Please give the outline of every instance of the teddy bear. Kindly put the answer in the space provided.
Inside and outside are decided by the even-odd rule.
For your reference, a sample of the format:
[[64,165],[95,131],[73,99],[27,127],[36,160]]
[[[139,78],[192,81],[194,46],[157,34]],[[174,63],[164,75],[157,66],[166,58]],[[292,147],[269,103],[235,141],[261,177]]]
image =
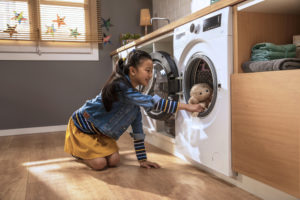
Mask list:
[[[212,88],[206,83],[200,83],[193,85],[193,86],[190,91],[190,97],[188,103],[191,104],[200,104],[204,109],[205,110],[207,109],[211,101],[212,97]],[[199,114],[199,112],[193,112],[192,115],[193,117],[197,117]]]

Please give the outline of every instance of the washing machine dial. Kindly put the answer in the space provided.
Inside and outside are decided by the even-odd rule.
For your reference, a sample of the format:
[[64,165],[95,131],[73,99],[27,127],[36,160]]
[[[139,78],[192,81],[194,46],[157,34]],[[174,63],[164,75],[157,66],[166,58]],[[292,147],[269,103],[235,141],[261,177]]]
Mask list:
[[195,27],[194,33],[197,34],[200,32],[200,24],[197,24]]
[[196,34],[200,32],[200,24],[195,25],[193,22],[190,26],[190,31],[191,33],[195,33]]
[[195,24],[193,22],[190,26],[190,32],[193,33],[195,29]]

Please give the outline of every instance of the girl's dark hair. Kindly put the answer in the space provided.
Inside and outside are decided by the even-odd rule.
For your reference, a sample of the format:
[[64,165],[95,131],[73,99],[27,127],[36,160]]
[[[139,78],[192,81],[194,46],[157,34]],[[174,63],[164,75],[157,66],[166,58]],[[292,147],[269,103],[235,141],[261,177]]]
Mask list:
[[138,71],[138,67],[144,59],[150,59],[152,60],[151,56],[146,52],[141,50],[133,50],[133,51],[129,53],[128,57],[124,60],[122,58],[118,60],[115,69],[105,84],[102,90],[101,94],[103,103],[106,110],[108,112],[111,110],[113,102],[118,101],[117,91],[116,90],[119,82],[122,82],[129,86],[133,88],[133,87],[130,82],[125,76],[125,75],[129,75],[129,67],[131,66],[137,69]]

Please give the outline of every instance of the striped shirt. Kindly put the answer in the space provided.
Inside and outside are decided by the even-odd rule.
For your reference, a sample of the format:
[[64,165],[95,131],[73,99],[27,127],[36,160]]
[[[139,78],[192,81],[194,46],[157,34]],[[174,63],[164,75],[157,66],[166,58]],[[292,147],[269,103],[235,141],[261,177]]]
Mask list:
[[[77,111],[73,113],[72,118],[76,127],[81,131],[84,133],[89,134],[102,134],[92,123],[85,119],[85,117],[78,111]],[[161,111],[167,113],[176,113],[178,109],[178,102],[169,100],[161,99],[154,107],[155,112],[156,111]],[[146,160],[147,160],[146,150],[145,149],[144,140],[134,140],[134,146],[136,154],[136,156],[139,161]]]
[[[176,113],[178,109],[178,102],[169,100],[162,99],[154,106],[154,110],[159,111],[161,111],[167,113]],[[147,157],[145,149],[144,140],[134,140],[134,145],[137,159],[140,161],[147,160]]]
[[166,113],[176,113],[178,108],[178,102],[176,101],[174,101],[162,99],[154,106],[154,110],[158,111],[162,111]]
[[76,127],[81,131],[88,134],[102,134],[92,123],[85,119],[85,117],[78,111],[77,111],[73,113],[72,118]]
[[147,157],[145,149],[144,141],[143,139],[141,140],[134,140],[134,146],[136,154],[136,156],[139,161],[146,160],[147,160]]

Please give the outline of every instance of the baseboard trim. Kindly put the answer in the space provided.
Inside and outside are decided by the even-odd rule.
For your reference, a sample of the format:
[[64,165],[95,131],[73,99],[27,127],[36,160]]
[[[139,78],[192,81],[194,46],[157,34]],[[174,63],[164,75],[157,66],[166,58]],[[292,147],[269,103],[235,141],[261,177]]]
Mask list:
[[14,129],[0,130],[0,136],[4,136],[19,135],[28,134],[43,133],[56,132],[61,131],[65,131],[67,127],[67,125],[60,125],[56,126],[52,126],[36,127],[26,128]]

